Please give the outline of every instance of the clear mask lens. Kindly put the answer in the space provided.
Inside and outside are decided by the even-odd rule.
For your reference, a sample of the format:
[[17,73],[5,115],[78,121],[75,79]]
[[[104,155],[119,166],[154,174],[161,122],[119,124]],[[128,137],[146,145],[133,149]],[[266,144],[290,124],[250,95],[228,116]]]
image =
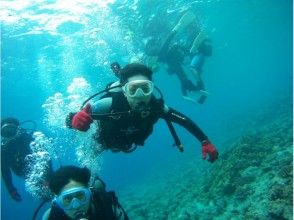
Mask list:
[[91,194],[89,189],[88,188],[78,187],[79,188],[75,188],[62,192],[56,199],[56,201],[59,207],[65,210],[75,209],[83,205],[87,204],[90,200],[90,196]]
[[151,94],[153,92],[154,86],[153,82],[148,80],[136,80],[126,83],[123,89],[127,96],[132,97],[130,98],[136,97],[147,96]]

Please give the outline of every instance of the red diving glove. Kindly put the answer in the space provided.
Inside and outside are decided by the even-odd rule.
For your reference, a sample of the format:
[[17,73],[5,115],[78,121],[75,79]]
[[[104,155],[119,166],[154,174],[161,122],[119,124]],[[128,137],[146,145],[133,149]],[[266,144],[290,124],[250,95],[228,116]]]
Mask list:
[[18,202],[21,202],[22,200],[21,196],[20,195],[17,191],[18,190],[14,189],[9,192],[9,193],[12,199]]
[[93,120],[90,114],[91,112],[91,105],[89,104],[87,104],[85,108],[79,112],[74,115],[72,119],[72,127],[80,131],[86,131],[90,128],[90,124],[94,121]]
[[217,149],[207,140],[202,142],[202,159],[206,160],[207,153],[209,156],[209,157],[208,161],[212,163],[213,162],[218,158],[218,153]]

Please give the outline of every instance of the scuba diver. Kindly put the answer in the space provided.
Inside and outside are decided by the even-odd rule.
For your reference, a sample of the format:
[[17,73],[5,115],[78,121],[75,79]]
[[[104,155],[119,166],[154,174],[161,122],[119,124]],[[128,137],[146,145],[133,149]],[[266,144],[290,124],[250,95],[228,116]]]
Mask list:
[[106,192],[105,188],[105,184],[103,181],[96,177],[93,187],[89,187],[90,175],[89,169],[85,168],[81,168],[74,166],[65,166],[58,169],[50,178],[49,187],[52,192],[55,196],[52,202],[51,208],[46,211],[43,216],[43,220],[100,220],[128,220],[128,216],[118,201],[118,200],[113,191]]
[[187,11],[181,18],[166,39],[162,45],[163,46],[159,46],[160,39],[150,38],[146,45],[145,51],[148,56],[145,62],[153,68],[156,69],[156,64],[154,63],[161,62],[167,64],[167,72],[170,74],[176,74],[180,82],[181,86],[182,95],[187,97],[188,92],[197,90],[197,86],[191,82],[188,78],[182,66],[185,57],[189,55],[189,50],[184,46],[178,43],[173,43],[174,37],[195,20],[195,15],[191,12]]
[[[158,62],[167,63],[167,72],[170,74],[175,74],[179,79],[181,86],[181,91],[184,99],[196,102],[188,96],[188,92],[200,92],[200,97],[198,100],[198,104],[203,104],[208,94],[205,90],[201,77],[202,67],[204,63],[204,60],[202,56],[210,56],[212,48],[211,45],[207,46],[203,45],[210,40],[208,39],[204,41],[203,38],[203,31],[199,31],[195,21],[197,17],[192,12],[188,11],[181,18],[160,47],[160,39],[152,37],[147,41],[145,48],[146,57],[145,58],[145,63],[153,70],[158,69]],[[192,58],[190,66],[190,70],[192,74],[196,78],[197,84],[193,83],[188,77],[184,67],[184,61],[186,57]],[[183,43],[176,42],[175,37],[178,35],[183,35],[183,29],[188,29],[182,37],[186,37],[186,40],[179,40]],[[199,47],[199,40],[203,40],[201,45]],[[195,32],[197,30],[197,35],[195,38]],[[192,38],[194,42],[190,42]],[[208,54],[208,50],[210,50],[210,54]],[[196,53],[195,53],[197,49],[199,51]]]
[[[23,178],[27,175],[28,169],[28,163],[25,157],[32,153],[30,146],[30,144],[34,139],[32,135],[36,127],[34,121],[25,121],[21,123],[17,119],[12,117],[9,117],[1,120],[1,169],[2,177],[4,181],[6,187],[12,199],[18,202],[22,201],[21,195],[18,192],[12,181],[12,172],[16,175]],[[28,122],[34,123],[34,129],[26,129],[19,126]],[[50,168],[48,175],[49,175],[51,168],[51,163]]]
[[[213,162],[218,158],[218,152],[205,134],[193,121],[183,114],[168,106],[164,103],[161,92],[154,85],[152,81],[152,72],[149,68],[142,64],[137,63],[133,63],[125,66],[121,71],[120,85],[116,86],[121,89],[116,92],[110,92],[114,87],[105,89],[106,94],[93,104],[89,104],[85,105],[93,96],[86,100],[83,105],[81,111],[75,113],[71,113],[67,116],[66,125],[70,128],[85,132],[90,128],[91,123],[95,120],[98,124],[94,138],[101,146],[103,151],[109,149],[115,152],[123,151],[128,153],[134,151],[137,146],[143,146],[145,141],[152,133],[154,124],[161,118],[165,120],[179,149],[183,152],[183,147],[179,140],[174,128],[172,122],[179,124],[187,130],[202,143],[202,156],[205,160],[208,153],[210,163]],[[155,88],[161,94],[161,98],[156,98],[153,92]],[[102,92],[96,93],[101,94]]]

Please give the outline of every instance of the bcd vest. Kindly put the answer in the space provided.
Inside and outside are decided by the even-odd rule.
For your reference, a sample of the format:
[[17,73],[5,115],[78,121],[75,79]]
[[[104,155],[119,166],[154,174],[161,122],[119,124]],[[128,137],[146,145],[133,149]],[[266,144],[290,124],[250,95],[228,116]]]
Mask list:
[[148,109],[144,109],[144,111],[138,111],[136,112],[132,111],[126,98],[122,92],[111,92],[102,97],[112,97],[112,105],[110,111],[112,113],[122,112],[126,113],[129,112],[129,114],[125,114],[113,116],[110,116],[102,120],[97,121],[99,124],[97,134],[95,138],[104,148],[109,149],[113,151],[123,151],[127,152],[135,145],[144,145],[144,142],[153,131],[153,126],[159,118],[163,110],[163,102],[153,96],[152,96],[149,104],[148,105]]

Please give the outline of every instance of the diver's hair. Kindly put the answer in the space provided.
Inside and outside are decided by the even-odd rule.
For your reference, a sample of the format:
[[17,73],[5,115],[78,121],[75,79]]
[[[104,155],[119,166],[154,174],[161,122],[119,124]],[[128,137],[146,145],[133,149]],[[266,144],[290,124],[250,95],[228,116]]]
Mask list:
[[150,80],[152,80],[152,71],[146,66],[142,64],[138,63],[132,63],[127,65],[121,70],[120,74],[121,74],[120,82],[121,84],[125,84],[128,80],[128,78],[129,78],[136,75],[142,75],[146,77]]
[[1,120],[1,129],[3,125],[8,124],[13,124],[17,126],[19,126],[20,123],[19,120],[15,119],[17,118],[10,117],[8,117]]
[[111,63],[110,67],[112,68],[117,67],[120,69],[121,69],[121,67],[119,63],[118,62],[115,62]]
[[55,194],[57,195],[61,192],[62,188],[70,182],[70,180],[73,180],[77,182],[82,184],[87,187],[91,176],[90,171],[88,168],[81,168],[74,166],[63,166],[58,169],[58,170],[54,172],[50,178],[49,185],[50,190]]

